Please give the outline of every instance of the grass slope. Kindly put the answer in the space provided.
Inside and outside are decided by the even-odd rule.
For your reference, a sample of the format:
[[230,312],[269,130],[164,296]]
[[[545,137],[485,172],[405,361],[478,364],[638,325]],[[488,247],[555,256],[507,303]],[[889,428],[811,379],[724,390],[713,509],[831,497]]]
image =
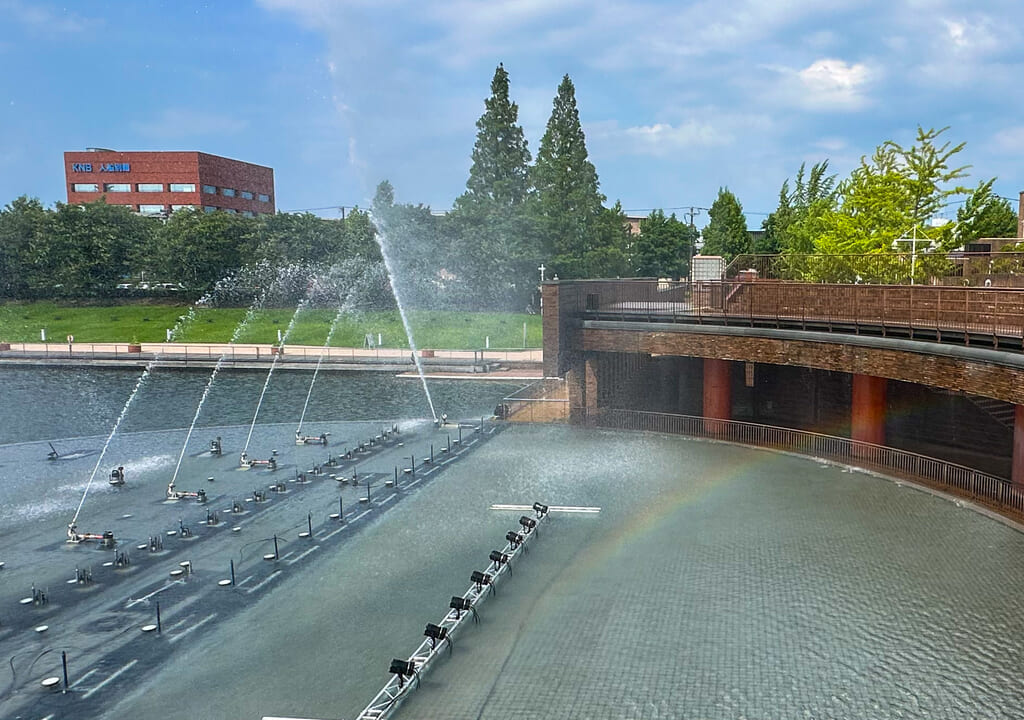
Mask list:
[[[105,307],[78,307],[39,302],[0,304],[0,342],[39,342],[41,328],[45,328],[49,342],[62,343],[70,333],[77,343],[104,342],[163,342],[166,334],[188,311],[188,307],[157,305],[128,305]],[[409,315],[416,344],[421,347],[444,349],[481,349],[489,335],[491,348],[523,348],[523,323],[527,326],[526,347],[540,347],[542,340],[540,316],[511,313],[483,313],[432,311],[411,311]],[[296,316],[293,308],[257,311],[236,341],[243,343],[275,343],[279,329],[283,334],[294,317],[295,324],[287,339],[288,344],[320,346],[324,343],[336,311],[318,309],[304,310]],[[382,334],[384,347],[408,348],[408,342],[397,311],[350,313],[340,317],[331,344],[337,347],[361,347],[366,333]],[[246,314],[245,309],[233,308],[213,309],[196,309],[194,320],[185,323],[175,339],[181,342],[227,342]]]

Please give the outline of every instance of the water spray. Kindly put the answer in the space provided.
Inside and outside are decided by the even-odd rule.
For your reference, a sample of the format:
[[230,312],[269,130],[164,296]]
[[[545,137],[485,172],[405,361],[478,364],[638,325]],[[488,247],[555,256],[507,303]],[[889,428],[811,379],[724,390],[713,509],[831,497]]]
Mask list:
[[[153,369],[161,357],[161,352],[156,352],[147,364],[132,390],[104,443],[89,478],[82,496],[71,521],[70,526],[75,526],[83,506],[97,474],[104,461],[108,449],[116,433],[120,427],[140,389],[151,374]],[[194,319],[195,313],[194,308],[190,307],[187,313],[181,316],[171,331],[171,336],[177,335],[180,330]]]
[[301,431],[305,416],[314,386],[316,382],[323,360],[330,346],[330,344],[339,322],[346,310],[347,303],[343,300],[331,324],[323,346],[322,346],[320,354],[309,386],[296,431],[297,444],[298,439],[301,435]]
[[[259,398],[256,407],[246,440],[242,450],[243,455],[247,452],[260,410],[275,369],[282,353],[278,352],[274,357],[269,370]],[[282,348],[293,328],[299,315],[308,304],[311,298],[314,283],[311,283],[305,297],[298,305],[285,331],[282,336],[280,345]]]
[[437,423],[437,416],[427,383],[422,364],[418,354],[410,324],[400,298],[399,290],[395,281],[395,274],[386,248],[384,222],[380,219],[375,217],[378,232],[375,235],[390,281],[391,286],[399,313],[412,353],[413,360],[421,381],[430,410],[432,420]]

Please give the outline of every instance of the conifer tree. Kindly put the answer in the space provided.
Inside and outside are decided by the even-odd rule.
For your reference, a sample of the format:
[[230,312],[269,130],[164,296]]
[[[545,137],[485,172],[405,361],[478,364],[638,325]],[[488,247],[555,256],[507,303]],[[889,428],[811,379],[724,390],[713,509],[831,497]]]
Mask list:
[[557,273],[564,278],[611,274],[615,268],[584,259],[607,256],[607,249],[621,245],[621,230],[614,223],[602,222],[604,195],[600,193],[598,177],[595,167],[589,160],[576,102],[574,84],[566,74],[559,86],[545,133],[541,141],[532,177],[537,197],[535,208],[544,249]]
[[518,105],[510,100],[509,75],[500,63],[491,81],[491,95],[485,102],[485,111],[477,122],[477,134],[466,191],[457,199],[448,229],[451,234],[450,262],[446,270],[457,278],[449,284],[446,294],[454,304],[467,308],[521,309],[530,302],[535,289],[534,268],[540,259],[526,206],[530,196],[529,165],[531,157],[522,128],[518,123]]
[[518,123],[518,105],[510,100],[509,75],[500,63],[495,72],[491,84],[491,95],[485,102],[485,111],[476,123],[477,135],[472,154],[472,163],[466,191],[456,202],[459,209],[468,210],[474,205],[484,205],[486,211],[515,207],[522,204],[528,196],[528,167],[531,157],[522,128]]

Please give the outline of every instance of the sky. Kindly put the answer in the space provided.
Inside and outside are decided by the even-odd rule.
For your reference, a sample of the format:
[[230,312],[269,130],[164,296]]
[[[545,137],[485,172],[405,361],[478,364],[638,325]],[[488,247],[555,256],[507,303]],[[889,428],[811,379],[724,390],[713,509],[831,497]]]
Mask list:
[[[972,166],[967,185],[996,176],[995,192],[1015,201],[1024,184],[1024,115],[1018,89],[1024,79],[1024,57],[1019,0],[602,0],[239,0],[217,3],[0,0],[0,206],[25,193],[48,204],[66,199],[61,153],[95,146],[126,150],[198,150],[274,167],[278,210],[337,216],[337,206],[367,206],[379,180],[391,180],[398,200],[447,211],[465,187],[476,128],[496,65],[504,63],[532,155],[536,153],[559,81],[566,72],[572,78],[590,155],[605,195],[633,214],[656,208],[708,208],[723,185],[738,195],[752,228],[776,207],[780,185],[801,166],[826,159],[841,178],[885,139],[911,145],[917,127],[950,127],[944,138],[968,144],[959,157]],[[706,225],[706,210],[694,222]]]

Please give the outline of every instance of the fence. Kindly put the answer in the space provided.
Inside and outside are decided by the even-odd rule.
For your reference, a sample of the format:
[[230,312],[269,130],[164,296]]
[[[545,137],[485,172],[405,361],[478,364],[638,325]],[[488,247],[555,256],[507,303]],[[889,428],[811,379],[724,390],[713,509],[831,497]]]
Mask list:
[[1014,289],[887,285],[816,284],[776,281],[718,281],[689,284],[649,280],[579,281],[559,285],[559,304],[575,308],[578,315],[586,319],[736,325],[889,334],[960,343],[981,342],[988,345],[1024,346],[1024,291]]
[[860,254],[746,254],[735,256],[726,269],[725,278],[735,278],[746,271],[755,270],[758,278],[803,282],[850,283],[901,285],[947,285],[978,287],[982,286],[1024,288],[1024,252],[938,252],[900,253],[885,252]]
[[[0,343],[0,358],[23,358],[142,361],[148,361],[156,357],[163,361],[185,363],[214,363],[223,357],[226,364],[240,362],[273,361],[278,352],[277,346],[252,344],[199,344],[145,343],[134,345],[124,343],[38,343]],[[292,363],[316,363],[322,355],[324,362],[333,363],[378,361],[382,363],[411,364],[411,350],[399,348],[375,348],[371,349],[286,345],[280,359]],[[482,350],[443,350],[421,351],[422,357],[448,361],[458,365],[492,361],[499,362],[541,362],[542,350],[502,349]]]
[[784,450],[841,462],[915,480],[969,499],[1016,518],[1024,518],[1024,491],[1005,480],[967,467],[903,450],[812,432],[745,422],[641,411],[612,409],[581,410],[588,424],[619,429],[657,432],[712,439],[778,450]]
[[568,420],[569,412],[568,383],[562,378],[546,378],[533,382],[502,400],[505,410],[505,419],[515,422],[564,422]]

